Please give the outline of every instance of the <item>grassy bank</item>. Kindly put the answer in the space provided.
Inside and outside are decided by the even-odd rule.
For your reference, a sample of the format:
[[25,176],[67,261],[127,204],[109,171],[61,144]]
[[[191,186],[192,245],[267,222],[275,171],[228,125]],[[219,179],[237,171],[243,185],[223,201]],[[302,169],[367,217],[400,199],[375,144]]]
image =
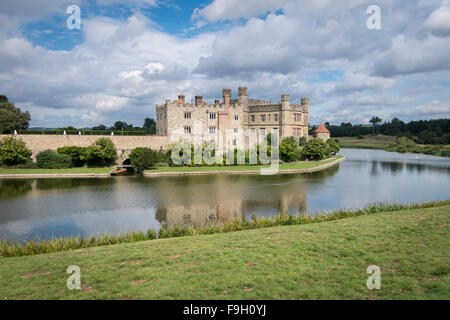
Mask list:
[[446,157],[450,157],[450,146],[446,145],[421,145],[417,144],[412,140],[405,137],[396,138],[392,136],[374,135],[369,135],[360,140],[356,137],[342,137],[338,138],[340,144],[342,148],[374,149],[379,149],[391,152],[410,153],[425,154]]
[[0,168],[0,174],[77,174],[102,173],[106,173],[110,172],[113,168],[86,168],[82,167],[80,168],[57,169],[20,169]]
[[[189,172],[212,171],[258,171],[262,168],[269,168],[269,165],[237,165],[235,166],[202,166],[194,167],[196,166],[176,167],[158,167],[154,169],[145,171],[148,173],[178,172]],[[339,155],[328,160],[319,161],[315,161],[305,162],[305,161],[289,163],[281,163],[279,166],[279,170],[306,169],[316,168],[317,167],[334,161],[343,157],[344,156]]]
[[390,146],[390,145],[396,141],[396,137],[392,136],[376,135],[378,136],[372,135],[364,136],[364,139],[359,139],[356,137],[341,137],[337,138],[341,147],[344,148],[350,148],[371,149],[380,149],[384,150]]
[[[305,225],[285,226],[256,230],[139,242],[49,254],[0,259],[0,290],[2,299],[337,299],[450,299],[450,275],[448,249],[450,242],[448,230],[450,208],[449,204],[439,207],[412,209],[364,215],[358,217]],[[371,291],[366,288],[367,273],[366,268],[373,263],[381,268],[381,289]],[[67,290],[66,283],[68,276],[65,272],[69,265],[78,265],[81,270],[81,290]]]

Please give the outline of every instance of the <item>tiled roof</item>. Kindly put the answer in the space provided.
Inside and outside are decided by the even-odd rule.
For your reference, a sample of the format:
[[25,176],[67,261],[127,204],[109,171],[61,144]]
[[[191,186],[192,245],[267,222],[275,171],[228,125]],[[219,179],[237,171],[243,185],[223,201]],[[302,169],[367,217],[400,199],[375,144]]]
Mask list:
[[318,128],[314,130],[314,133],[330,133],[330,131],[322,124],[320,124]]

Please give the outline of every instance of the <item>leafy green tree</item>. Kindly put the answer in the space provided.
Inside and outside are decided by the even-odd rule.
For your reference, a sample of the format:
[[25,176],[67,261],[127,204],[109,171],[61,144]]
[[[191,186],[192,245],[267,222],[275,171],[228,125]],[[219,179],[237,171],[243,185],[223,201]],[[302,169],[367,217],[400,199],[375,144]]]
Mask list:
[[142,128],[147,131],[148,134],[155,134],[156,132],[156,121],[152,118],[145,118],[144,124]]
[[374,127],[374,132],[377,136],[378,132],[378,128],[377,124],[382,122],[382,119],[378,118],[380,117],[375,116],[368,122],[371,123],[372,123]]
[[303,136],[299,138],[299,146],[303,146],[302,147],[306,145],[307,141],[306,137]]
[[280,153],[280,157],[283,161],[288,162],[293,161],[296,159],[298,148],[298,144],[295,138],[293,137],[287,137],[289,138],[284,138],[281,143],[279,149]]
[[125,122],[120,121],[116,121],[112,127],[110,128],[113,130],[119,131],[123,131],[134,130],[133,125],[130,125]]
[[15,107],[14,103],[9,102],[7,97],[3,95],[0,95],[0,133],[11,133],[15,130],[24,130],[28,128],[30,119],[31,119],[30,115],[28,111],[22,112],[20,108]]
[[105,125],[101,124],[101,125],[94,127],[92,127],[92,130],[97,131],[106,131],[108,129]]
[[24,164],[30,162],[32,153],[30,149],[27,148],[25,143],[21,140],[13,137],[7,137],[0,141],[0,162],[10,166],[20,164]]
[[75,146],[68,146],[64,147],[61,147],[57,149],[57,153],[62,154],[68,155],[71,157],[72,161],[72,166],[77,167],[81,167],[85,164],[86,158],[87,148],[83,147]]
[[53,150],[48,149],[37,154],[36,159],[37,164],[39,168],[50,169],[57,169],[70,168],[72,163],[72,158],[68,155],[59,153]]
[[337,140],[330,138],[332,139],[327,140],[328,150],[329,148],[330,153],[333,152],[338,153],[340,149],[340,146]]
[[107,138],[100,138],[90,146],[86,150],[86,162],[91,166],[110,166],[114,164],[117,158],[117,151],[115,146],[111,139]]
[[152,168],[152,167],[159,162],[159,154],[158,152],[148,148],[136,148],[131,151],[131,152],[129,157],[131,161],[131,163],[139,172],[143,172],[144,170]]
[[310,139],[304,147],[302,151],[303,158],[304,157],[310,159],[316,160],[320,160],[324,159],[328,154],[329,156],[329,150],[327,145],[322,139],[316,138],[312,138],[314,139]]

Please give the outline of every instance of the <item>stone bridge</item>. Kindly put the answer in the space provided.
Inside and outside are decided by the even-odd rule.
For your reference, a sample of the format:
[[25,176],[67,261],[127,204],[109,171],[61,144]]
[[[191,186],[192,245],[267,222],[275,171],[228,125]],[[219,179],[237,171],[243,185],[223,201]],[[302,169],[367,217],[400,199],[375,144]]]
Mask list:
[[[127,159],[132,149],[139,147],[146,147],[154,150],[158,150],[167,146],[167,136],[135,136],[85,135],[15,135],[16,138],[19,138],[26,143],[27,147],[32,151],[32,158],[35,160],[37,154],[42,151],[49,149],[55,150],[60,147],[69,146],[75,146],[86,147],[92,144],[100,138],[110,138],[116,146],[118,155],[117,164],[122,164]],[[11,135],[0,135],[0,140],[6,137]]]

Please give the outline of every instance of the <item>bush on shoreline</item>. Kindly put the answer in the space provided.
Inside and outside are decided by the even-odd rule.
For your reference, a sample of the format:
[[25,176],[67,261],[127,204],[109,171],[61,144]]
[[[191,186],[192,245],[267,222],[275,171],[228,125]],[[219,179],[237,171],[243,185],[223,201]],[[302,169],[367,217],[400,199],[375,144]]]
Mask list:
[[0,164],[6,164],[4,165],[12,166],[21,164],[25,164],[31,161],[31,157],[32,153],[30,149],[28,149],[25,143],[21,139],[17,139],[13,137],[6,137],[0,141]]
[[422,204],[380,204],[370,205],[362,209],[348,210],[336,210],[314,215],[307,214],[291,215],[282,214],[268,218],[264,217],[247,220],[240,220],[236,219],[222,224],[207,225],[198,227],[190,226],[181,226],[177,225],[169,227],[163,227],[157,233],[150,229],[145,232],[131,232],[113,235],[106,235],[87,237],[89,238],[81,237],[61,238],[39,241],[31,240],[22,244],[12,243],[6,240],[0,240],[0,257],[7,257],[22,256],[79,249],[93,247],[123,243],[149,240],[171,238],[184,236],[201,235],[232,232],[254,229],[325,222],[347,218],[386,212],[430,208],[450,205],[450,199],[447,200],[427,202]]
[[72,164],[72,158],[68,155],[59,153],[51,149],[40,152],[36,157],[36,161],[39,168],[46,169],[63,169],[70,168]]

